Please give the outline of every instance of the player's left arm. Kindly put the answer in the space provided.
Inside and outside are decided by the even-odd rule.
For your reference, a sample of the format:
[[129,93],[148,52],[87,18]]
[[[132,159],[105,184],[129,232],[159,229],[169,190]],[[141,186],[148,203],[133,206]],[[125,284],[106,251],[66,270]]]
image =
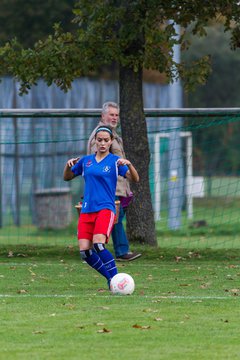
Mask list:
[[133,165],[129,160],[122,158],[121,157],[118,161],[118,165],[124,165],[128,166],[128,170],[125,175],[127,179],[131,180],[129,181],[139,182],[139,176],[137,171]]
[[73,179],[75,176],[75,175],[72,171],[71,169],[73,165],[74,166],[77,163],[80,158],[78,156],[77,158],[73,158],[68,160],[64,168],[63,177],[64,181],[68,181]]

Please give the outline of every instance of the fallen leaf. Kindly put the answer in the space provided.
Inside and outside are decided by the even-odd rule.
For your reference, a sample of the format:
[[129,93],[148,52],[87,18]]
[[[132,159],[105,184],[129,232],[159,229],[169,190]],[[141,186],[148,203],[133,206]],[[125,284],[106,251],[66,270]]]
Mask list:
[[98,330],[97,333],[111,333],[111,330],[109,330],[105,328]]
[[188,254],[190,258],[194,257],[197,258],[201,258],[201,255],[197,252],[189,252]]
[[230,289],[229,291],[234,293],[238,293],[240,290],[240,289]]
[[43,334],[46,332],[42,330],[37,330],[32,332],[34,334]]
[[147,280],[150,281],[148,280],[152,281],[153,280],[153,276],[152,275],[148,275]]
[[99,293],[103,293],[106,292],[106,289],[101,288],[97,290]]
[[31,269],[30,267],[28,270],[31,274],[32,276],[36,276],[36,275]]
[[152,328],[148,325],[146,326],[144,326],[140,325],[136,324],[131,327],[144,330]]
[[19,294],[24,294],[28,293],[28,291],[24,289],[21,289],[16,292]]
[[74,304],[67,303],[65,304],[64,305],[64,306],[71,310],[75,309],[76,305]]
[[163,321],[163,319],[161,318],[156,318],[153,320],[158,321]]
[[175,256],[175,261],[178,262],[184,259],[180,256]]
[[200,287],[201,289],[205,289],[209,287],[209,284],[208,284],[204,283],[206,284],[201,284]]

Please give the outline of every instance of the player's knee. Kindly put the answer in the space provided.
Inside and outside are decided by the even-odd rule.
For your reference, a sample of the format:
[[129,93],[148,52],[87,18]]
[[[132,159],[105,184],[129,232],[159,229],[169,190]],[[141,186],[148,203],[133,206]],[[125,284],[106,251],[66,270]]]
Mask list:
[[99,253],[99,252],[104,250],[105,249],[105,245],[102,243],[96,243],[93,245],[96,252]]
[[80,255],[83,260],[84,260],[92,255],[92,250],[90,249],[86,250],[80,250]]

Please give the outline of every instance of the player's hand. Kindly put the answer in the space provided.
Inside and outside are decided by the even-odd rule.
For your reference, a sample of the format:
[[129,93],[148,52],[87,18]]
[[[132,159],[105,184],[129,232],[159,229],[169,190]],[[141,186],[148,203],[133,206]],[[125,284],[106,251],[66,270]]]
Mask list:
[[80,158],[81,157],[76,157],[78,158],[73,158],[68,160],[67,163],[68,166],[71,167],[75,165],[78,161]]
[[117,161],[117,165],[120,166],[121,165],[125,165],[130,166],[131,164],[132,163],[128,160],[123,158],[121,158]]

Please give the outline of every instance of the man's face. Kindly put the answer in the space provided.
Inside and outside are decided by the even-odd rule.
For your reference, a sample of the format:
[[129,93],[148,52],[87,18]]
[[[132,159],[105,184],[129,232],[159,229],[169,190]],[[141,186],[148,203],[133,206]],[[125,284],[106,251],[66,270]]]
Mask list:
[[118,109],[113,107],[109,107],[107,113],[103,113],[102,116],[102,122],[106,125],[110,126],[110,127],[115,129],[117,127],[119,120],[119,113]]

